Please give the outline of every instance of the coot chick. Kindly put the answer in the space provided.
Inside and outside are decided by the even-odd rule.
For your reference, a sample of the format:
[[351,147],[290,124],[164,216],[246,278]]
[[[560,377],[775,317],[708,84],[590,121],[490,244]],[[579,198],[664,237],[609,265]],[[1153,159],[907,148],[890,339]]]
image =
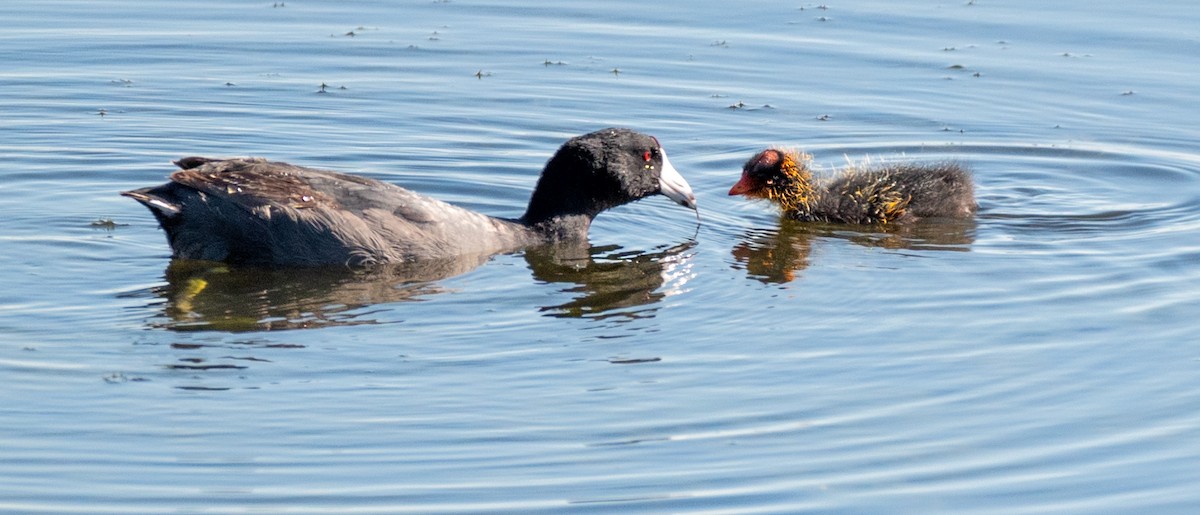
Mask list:
[[905,223],[928,217],[947,217],[960,218],[972,216],[977,209],[970,173],[960,164],[949,162],[921,164],[907,163],[849,167],[837,176],[823,181],[814,180],[810,167],[811,155],[769,148],[757,154],[744,165],[741,179],[730,189],[729,194],[770,200],[781,208],[785,215],[796,220],[852,224],[880,224]]
[[173,173],[166,184],[121,193],[147,205],[165,231],[174,257],[263,266],[363,265],[485,255],[516,250],[532,244],[568,240],[586,241],[590,223],[602,211],[659,193],[686,207],[697,208],[691,187],[672,166],[657,139],[628,129],[609,128],[568,140],[546,164],[523,216],[517,219],[496,218],[470,211],[378,180],[253,158],[221,159],[190,157],[174,162],[182,169]]

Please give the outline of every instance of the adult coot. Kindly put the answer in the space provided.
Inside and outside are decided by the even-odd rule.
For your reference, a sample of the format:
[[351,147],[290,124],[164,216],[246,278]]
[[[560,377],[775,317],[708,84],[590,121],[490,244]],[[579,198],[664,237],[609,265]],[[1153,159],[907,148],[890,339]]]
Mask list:
[[565,143],[545,166],[523,216],[517,219],[496,218],[480,214],[374,179],[253,158],[221,159],[190,157],[174,162],[182,169],[173,173],[166,184],[121,193],[147,205],[165,231],[174,257],[266,266],[364,265],[484,255],[515,250],[536,243],[570,240],[586,241],[590,223],[601,211],[659,193],[693,210],[697,203],[689,185],[670,163],[656,138],[627,129],[610,128],[573,138]]
[[786,216],[803,221],[861,224],[883,224],[908,222],[927,217],[970,217],[976,210],[972,180],[969,172],[958,163],[946,162],[927,164],[889,164],[872,167],[852,166],[829,180],[815,181],[810,168],[811,156],[777,149],[767,149],[755,155],[744,165],[741,179],[730,189],[729,194],[770,200],[781,208]]

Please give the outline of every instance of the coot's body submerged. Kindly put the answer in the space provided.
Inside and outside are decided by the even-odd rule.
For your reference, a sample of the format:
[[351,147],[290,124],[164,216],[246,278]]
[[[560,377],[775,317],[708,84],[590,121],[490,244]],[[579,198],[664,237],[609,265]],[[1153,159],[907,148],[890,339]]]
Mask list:
[[769,200],[779,206],[785,216],[802,221],[881,225],[912,222],[924,217],[963,218],[972,216],[977,211],[970,172],[955,162],[889,164],[874,166],[850,167],[831,179],[821,181],[814,178],[810,169],[811,156],[769,148],[757,154],[744,165],[741,179],[730,189],[729,194]]
[[263,266],[363,265],[406,262],[513,251],[532,244],[568,240],[585,241],[592,220],[604,210],[660,193],[693,210],[697,207],[690,186],[672,166],[655,138],[627,129],[605,129],[568,140],[549,161],[539,179],[524,215],[516,220],[486,216],[374,179],[253,158],[230,159],[184,158],[175,163],[180,167],[166,184],[121,193],[146,205],[164,228],[175,258],[209,260]]

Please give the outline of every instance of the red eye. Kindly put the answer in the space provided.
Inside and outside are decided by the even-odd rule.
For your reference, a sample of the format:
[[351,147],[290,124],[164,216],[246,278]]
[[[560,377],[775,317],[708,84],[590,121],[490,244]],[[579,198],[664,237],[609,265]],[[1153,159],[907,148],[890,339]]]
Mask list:
[[647,150],[646,152],[645,150],[643,157],[644,161],[650,161],[652,157],[652,155],[651,151]]

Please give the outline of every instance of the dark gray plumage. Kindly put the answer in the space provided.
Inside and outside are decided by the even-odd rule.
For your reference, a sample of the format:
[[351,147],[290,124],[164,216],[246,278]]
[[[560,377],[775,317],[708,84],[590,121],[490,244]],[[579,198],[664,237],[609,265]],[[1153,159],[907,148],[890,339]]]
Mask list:
[[253,158],[221,159],[190,157],[175,162],[180,168],[166,184],[121,193],[147,205],[166,232],[174,257],[268,266],[362,265],[496,254],[516,250],[535,243],[569,240],[585,241],[592,219],[604,210],[656,194],[666,195],[677,203],[695,209],[695,199],[688,184],[671,165],[656,139],[627,129],[605,129],[568,140],[548,162],[533,193],[525,215],[518,219],[492,218],[374,179]]

